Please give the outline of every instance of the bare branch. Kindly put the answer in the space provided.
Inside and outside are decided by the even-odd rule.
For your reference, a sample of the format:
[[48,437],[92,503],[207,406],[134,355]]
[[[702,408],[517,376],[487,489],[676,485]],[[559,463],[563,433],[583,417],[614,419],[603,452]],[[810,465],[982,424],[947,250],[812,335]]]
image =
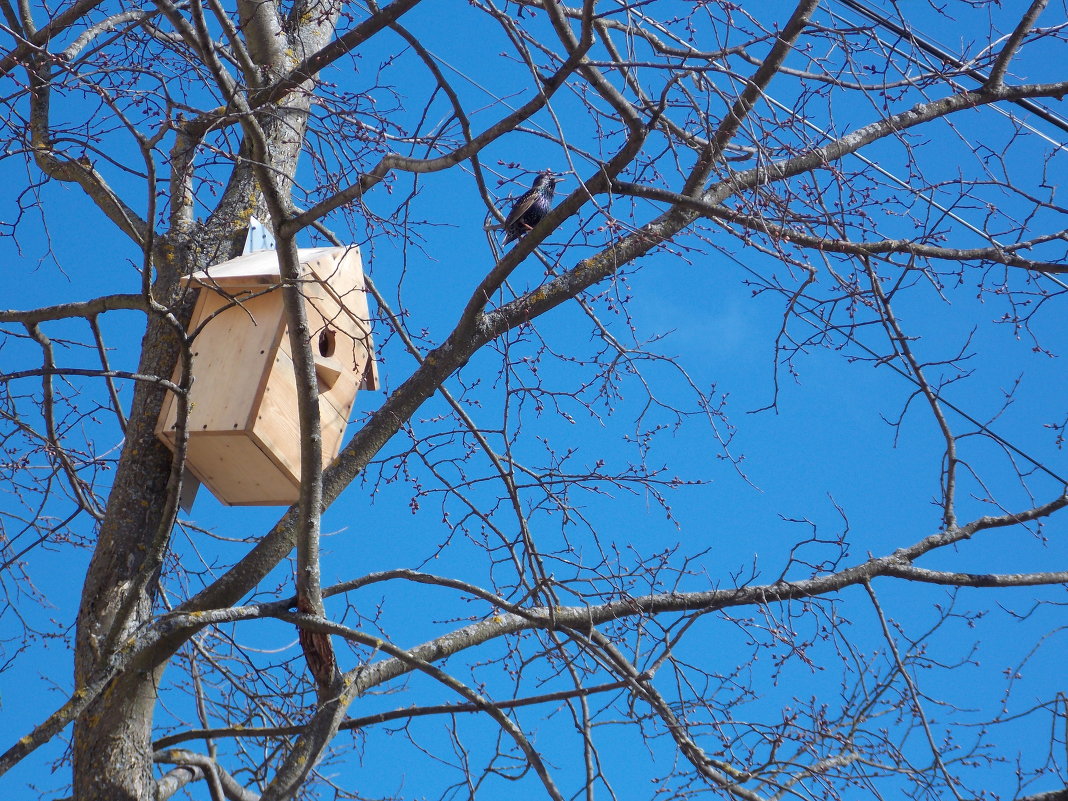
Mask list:
[[211,757],[182,749],[172,749],[164,751],[157,751],[153,758],[156,763],[165,764],[176,764],[184,767],[175,770],[159,781],[156,794],[157,801],[162,801],[173,796],[179,789],[194,780],[203,779],[207,781],[212,800],[221,801],[225,798],[231,801],[257,801],[261,796],[244,788]]
[[1010,62],[1019,50],[1026,36],[1034,25],[1048,3],[1048,0],[1033,0],[1030,6],[1021,18],[1011,35],[1004,45],[992,69],[984,87],[993,90],[1001,88],[1004,84],[1004,79]]
[[123,294],[101,296],[86,301],[69,303],[23,311],[13,310],[0,310],[0,322],[12,322],[26,324],[32,324],[75,317],[92,318],[109,311],[120,310],[129,310],[148,311],[149,305],[141,294]]

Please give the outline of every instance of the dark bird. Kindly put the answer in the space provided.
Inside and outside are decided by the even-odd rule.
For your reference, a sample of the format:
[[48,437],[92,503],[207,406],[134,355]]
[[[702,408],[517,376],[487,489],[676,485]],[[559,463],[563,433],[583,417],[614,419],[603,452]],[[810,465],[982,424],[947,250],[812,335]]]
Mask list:
[[516,201],[508,215],[503,226],[506,234],[503,244],[519,239],[531,230],[550,210],[556,184],[562,180],[564,176],[554,176],[550,169],[538,173],[531,188]]

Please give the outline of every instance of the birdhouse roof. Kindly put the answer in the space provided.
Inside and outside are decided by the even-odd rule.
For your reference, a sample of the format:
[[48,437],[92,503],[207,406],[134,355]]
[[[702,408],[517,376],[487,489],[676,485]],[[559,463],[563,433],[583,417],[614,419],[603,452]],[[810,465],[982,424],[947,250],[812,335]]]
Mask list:
[[[194,273],[183,279],[184,284],[198,284],[210,287],[236,288],[260,286],[279,282],[280,274],[278,252],[273,250],[264,250],[242,256],[211,266],[205,270]],[[309,271],[321,280],[329,282],[331,277],[327,264],[333,267],[340,261],[347,249],[342,247],[299,248],[298,257],[305,273]],[[331,257],[324,261],[323,256]]]

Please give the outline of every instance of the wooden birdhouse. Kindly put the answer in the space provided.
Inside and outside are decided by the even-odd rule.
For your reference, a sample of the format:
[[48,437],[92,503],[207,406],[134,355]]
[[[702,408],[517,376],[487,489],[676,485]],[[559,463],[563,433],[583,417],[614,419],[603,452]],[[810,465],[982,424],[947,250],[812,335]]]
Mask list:
[[[203,327],[192,342],[194,379],[189,398],[187,469],[225,505],[282,505],[297,502],[301,478],[299,425],[295,376],[275,250],[247,254],[190,276],[184,281],[199,292],[189,331]],[[338,454],[357,390],[378,388],[360,254],[357,247],[300,249],[301,287],[311,331],[311,343],[318,380],[324,466]],[[177,413],[176,397],[172,393],[165,401],[156,430],[162,441],[174,450]]]

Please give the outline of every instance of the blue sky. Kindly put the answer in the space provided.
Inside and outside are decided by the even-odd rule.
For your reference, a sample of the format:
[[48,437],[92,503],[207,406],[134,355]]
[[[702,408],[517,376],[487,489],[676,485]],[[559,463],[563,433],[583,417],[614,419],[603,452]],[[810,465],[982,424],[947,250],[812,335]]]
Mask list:
[[[787,269],[721,233],[712,233],[713,247],[681,257],[658,251],[625,272],[626,313],[642,341],[663,337],[654,348],[682,364],[696,387],[725,397],[736,469],[702,418],[650,413],[666,427],[654,436],[646,461],[684,479],[705,482],[668,492],[672,518],[644,492],[576,493],[574,500],[593,527],[563,525],[558,515],[535,512],[530,517],[543,551],[571,547],[587,561],[617,559],[641,586],[641,565],[667,548],[701,556],[681,583],[687,589],[730,584],[738,576],[771,582],[783,571],[793,546],[814,528],[821,539],[837,539],[847,529],[844,564],[914,542],[941,527],[938,498],[942,440],[922,399],[914,399],[898,431],[891,426],[916,388],[885,365],[873,365],[856,345],[815,347],[797,357],[795,377],[781,366],[778,406],[762,412],[773,396],[773,339],[781,324],[784,299],[770,292],[754,296],[753,281]],[[968,273],[961,284],[937,289],[920,280],[895,308],[922,359],[950,358],[971,338],[968,378],[947,388],[946,398],[1064,476],[1068,467],[1048,425],[1065,419],[1064,318],[1053,301],[1034,321],[1033,333],[1053,355],[1035,351],[1033,337],[1000,323],[1006,300],[978,290],[979,276]],[[919,677],[939,720],[942,702],[987,710],[960,716],[974,722],[996,713],[1007,669],[1024,661],[1043,632],[1052,632],[1026,665],[1008,710],[1021,711],[1063,688],[1064,639],[1055,603],[1065,602],[1063,589],[959,592],[957,608],[984,619],[950,618],[931,647],[933,664],[952,664],[976,647],[967,664],[951,670],[933,666]],[[450,530],[462,510],[413,459],[407,462],[429,492],[412,512],[413,488],[404,481],[354,484],[324,518],[324,584],[401,566],[481,581],[489,574],[477,529]],[[364,243],[365,268],[392,302],[402,297],[412,328],[440,342],[492,259],[481,225],[485,213],[470,177],[454,170],[421,178],[412,216],[434,219],[419,247],[404,248],[342,219],[334,228],[345,238]],[[30,210],[15,239],[0,236],[0,254],[13,275],[0,305],[21,308],[138,289],[138,254],[74,189],[52,184],[41,189],[47,233]],[[546,448],[573,449],[572,464],[587,470],[600,459],[619,469],[635,456],[627,441],[646,396],[633,377],[623,377],[623,397],[589,411],[565,399],[563,416],[510,406],[509,425],[522,421],[524,436],[515,446],[516,460],[538,466],[551,459]],[[70,651],[61,640],[41,640],[5,674],[0,689],[0,729],[19,735],[64,700],[71,684]],[[451,67],[478,78],[481,88],[459,81],[466,97],[498,114],[500,100],[523,85],[490,45],[464,46],[468,10],[460,5],[431,21],[414,18],[410,27]],[[926,567],[989,572],[1059,569],[1068,550],[1062,521],[1056,520],[1041,536],[1022,530],[988,533],[924,562]],[[423,588],[394,595],[386,587],[361,591],[357,604],[382,604],[376,624],[405,645],[449,631],[460,616],[488,614],[482,605],[454,603],[440,590]],[[776,684],[768,648],[751,668],[762,693],[743,708],[755,716],[775,716],[784,705],[799,708],[813,695],[837,703],[837,651],[826,642],[811,647],[816,667],[790,661]],[[19,612],[40,626],[61,631],[72,625],[86,551],[39,549],[28,556],[36,588],[51,606],[28,604]],[[977,168],[969,146],[981,134],[998,153],[1010,145],[1009,127],[995,111],[985,110],[961,119],[961,139],[941,126],[924,168],[951,176]],[[483,161],[510,182],[499,188],[501,199],[524,190],[535,170],[569,168],[557,149],[540,137],[518,133],[496,144]],[[748,638],[764,639],[759,623],[748,630],[711,615],[682,647],[685,657],[727,674],[753,654]],[[422,792],[400,766],[419,756],[402,736],[370,742],[355,775],[369,797]],[[933,624],[952,594],[944,589],[883,581],[875,586],[901,637],[917,637]],[[480,353],[449,386],[487,429],[499,426],[505,397],[496,352]],[[663,765],[673,751],[660,741],[647,757],[630,731],[605,724],[603,735],[616,787],[651,798],[646,758]],[[1000,504],[1015,510],[1031,503],[1008,461],[989,441],[971,437],[960,446]],[[277,519],[280,509],[224,508],[202,490],[192,515],[197,523],[226,538],[255,538]],[[595,349],[588,319],[572,303],[539,320],[538,331],[556,350],[587,355]],[[28,786],[59,790],[66,774],[47,775],[62,747],[49,745],[5,778],[10,798],[35,797]],[[885,648],[868,600],[856,589],[843,593],[838,605],[861,652]],[[358,396],[353,425],[411,373],[412,359],[381,332],[383,392]],[[115,364],[134,366],[143,321],[136,314],[114,313],[103,322]],[[266,622],[239,631],[241,643],[298,657],[292,627]],[[179,553],[223,566],[243,549],[196,533],[175,538]],[[678,370],[660,363],[645,373],[655,392],[692,410],[695,399]],[[1017,175],[1033,173],[1047,144],[1031,133],[1012,139],[1004,164]],[[520,719],[544,741],[570,737],[566,716],[538,708]],[[1033,759],[1048,739],[1044,720],[1027,719],[1009,741]],[[564,227],[544,247],[565,268],[589,252]],[[996,512],[977,481],[962,480],[961,518]],[[436,397],[417,413],[415,431],[442,436],[454,424],[434,419],[448,408]],[[538,373],[548,387],[573,390],[582,371],[546,360]],[[98,428],[85,430],[103,452],[120,443],[115,423],[101,412]],[[412,728],[429,751],[450,750],[447,736],[423,720]],[[357,86],[374,72],[386,49],[361,56],[362,73],[325,76]],[[21,369],[33,348],[10,342],[0,352],[0,370]],[[416,93],[425,75],[402,60],[387,79]],[[537,285],[545,270],[532,258],[510,280],[516,292]],[[8,188],[26,185],[25,168],[12,158],[0,160],[0,175]],[[471,719],[459,724],[476,749],[494,735],[488,722]],[[869,108],[833,108],[835,126],[842,130],[870,117]],[[798,553],[812,564],[837,556],[836,545],[812,543]],[[453,699],[417,677],[411,681],[415,697],[432,703]],[[409,444],[403,432],[382,453],[385,472],[391,471]],[[511,358],[535,356],[528,332],[509,336]],[[1059,489],[1051,478],[1036,475],[1027,484],[1041,502]],[[893,172],[904,168],[900,147],[877,149],[880,164]],[[989,789],[1011,793],[1013,768],[989,775]],[[627,336],[626,319],[597,302],[617,336]],[[14,219],[15,191],[0,194],[0,221]],[[869,348],[885,353],[885,336],[873,327],[861,339]],[[373,211],[387,215],[395,200],[380,193],[367,199]],[[1024,60],[1018,65],[1042,80],[1051,60]],[[396,706],[388,696],[369,700],[352,714]],[[1063,152],[1046,166],[1051,181],[1064,174]],[[476,455],[463,468],[482,477],[491,471]],[[978,226],[985,211],[980,206],[959,213]],[[892,234],[910,225],[903,219],[880,222]],[[115,174],[116,185],[138,192],[136,180]],[[563,558],[550,560],[558,579],[570,571]],[[934,30],[951,49],[950,33],[932,17]],[[566,117],[571,101],[562,95],[553,109]],[[1018,380],[1014,401],[1002,412],[1004,395]],[[564,777],[579,765],[559,754]],[[794,320],[789,330],[806,335],[806,322]],[[550,131],[554,122],[543,114],[534,122]],[[970,425],[950,413],[950,423],[965,431]],[[524,172],[493,163],[521,161]],[[85,358],[73,349],[66,364]],[[476,499],[497,497],[476,488]]]

